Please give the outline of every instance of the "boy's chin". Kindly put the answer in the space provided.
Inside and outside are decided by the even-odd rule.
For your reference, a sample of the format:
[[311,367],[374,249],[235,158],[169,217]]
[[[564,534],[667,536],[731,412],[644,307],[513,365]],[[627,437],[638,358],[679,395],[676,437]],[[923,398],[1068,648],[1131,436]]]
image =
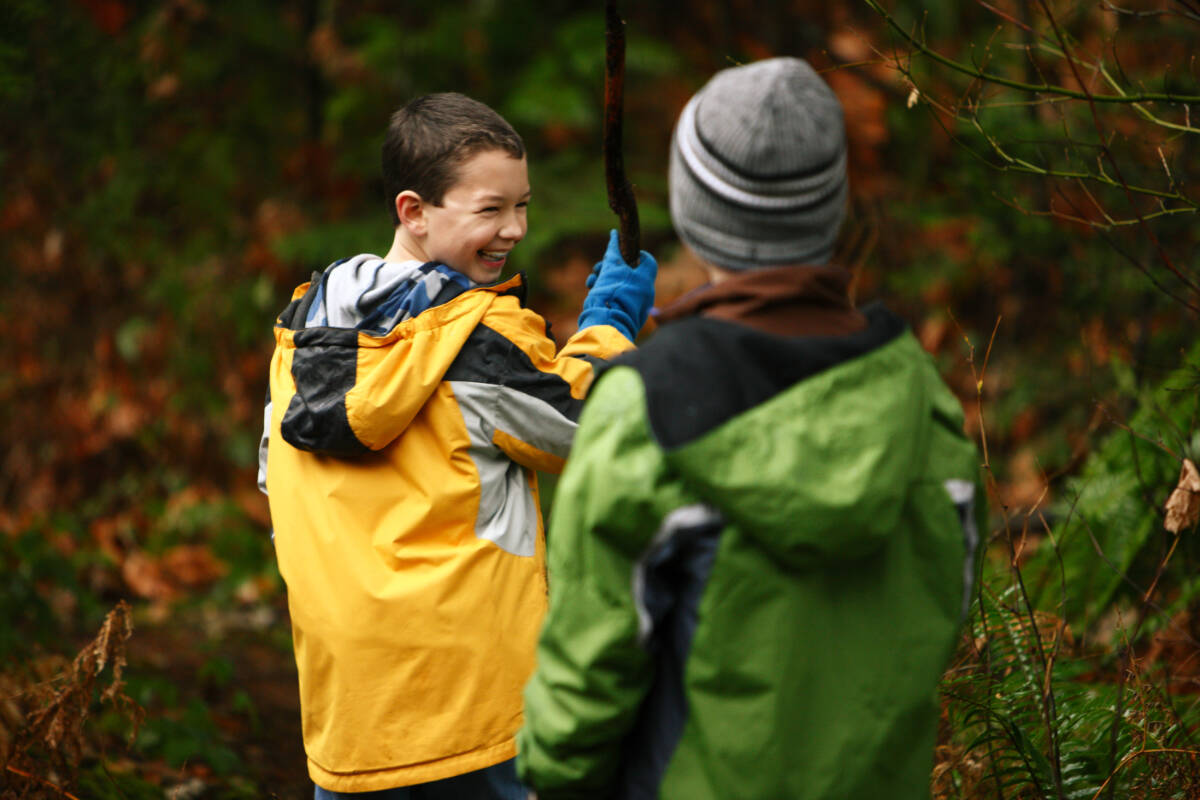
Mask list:
[[506,263],[502,263],[494,266],[483,264],[475,263],[468,266],[464,269],[457,269],[473,281],[477,283],[489,283],[494,282],[499,279]]

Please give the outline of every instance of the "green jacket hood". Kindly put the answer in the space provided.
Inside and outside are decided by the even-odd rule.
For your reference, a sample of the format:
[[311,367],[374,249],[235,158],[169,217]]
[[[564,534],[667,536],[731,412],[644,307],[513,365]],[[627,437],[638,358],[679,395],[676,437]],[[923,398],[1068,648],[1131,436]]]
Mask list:
[[[673,365],[642,364],[651,426],[673,471],[700,497],[782,563],[800,567],[817,559],[849,559],[864,556],[882,543],[900,515],[912,482],[921,478],[936,418],[960,432],[962,420],[958,402],[942,387],[931,362],[902,321],[881,307],[865,309],[869,324],[863,332],[837,337],[779,337],[720,320],[694,318],[663,329],[666,334],[689,342],[682,357],[680,347],[660,348],[675,354]],[[673,391],[668,378],[679,370],[701,370],[706,377],[684,397]]]

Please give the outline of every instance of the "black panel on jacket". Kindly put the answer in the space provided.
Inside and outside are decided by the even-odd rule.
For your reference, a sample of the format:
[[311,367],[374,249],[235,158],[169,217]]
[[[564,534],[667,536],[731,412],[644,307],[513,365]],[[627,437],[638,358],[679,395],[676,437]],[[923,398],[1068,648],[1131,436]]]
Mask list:
[[346,394],[355,384],[357,367],[357,333],[351,329],[317,328],[295,332],[294,339],[296,345],[291,371],[296,387],[296,391],[281,422],[281,435],[290,445],[306,451],[345,457],[365,454],[370,450],[358,440],[349,425],[345,404]]
[[277,317],[277,324],[287,329],[298,330],[303,328],[307,317],[308,311],[314,301],[322,278],[321,273],[314,272],[311,277],[309,288],[303,296],[291,301]]
[[733,322],[697,316],[664,325],[646,346],[618,357],[610,364],[631,366],[638,370],[646,389],[649,422],[658,443],[666,449],[681,447],[738,415],[766,401],[800,381],[872,351],[894,339],[906,329],[906,324],[883,306],[876,304],[862,309],[870,324],[863,331],[843,336],[781,337]]
[[708,508],[691,518],[675,523],[668,517],[667,527],[656,534],[654,545],[638,560],[635,570],[635,585],[641,588],[636,601],[649,622],[649,635],[643,644],[654,660],[653,681],[640,706],[634,724],[624,739],[618,788],[612,797],[624,800],[652,800],[658,797],[663,777],[682,737],[689,712],[684,685],[684,673],[698,624],[699,607],[713,568],[725,521],[715,509]]
[[570,383],[557,375],[537,369],[527,354],[508,338],[480,323],[472,332],[461,350],[445,374],[444,380],[486,383],[515,389],[542,400],[570,419],[577,420],[583,403],[571,396]]

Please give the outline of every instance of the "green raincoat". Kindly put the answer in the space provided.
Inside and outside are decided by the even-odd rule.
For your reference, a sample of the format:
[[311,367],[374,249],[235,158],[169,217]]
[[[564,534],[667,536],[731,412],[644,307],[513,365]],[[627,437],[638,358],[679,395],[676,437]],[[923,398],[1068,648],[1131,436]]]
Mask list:
[[677,798],[691,800],[802,798],[897,800],[928,798],[937,718],[936,685],[954,647],[969,591],[982,502],[977,451],[964,436],[961,406],[938,377],[931,360],[897,317],[880,307],[866,310],[867,329],[845,336],[780,337],[722,320],[696,316],[664,327],[650,344],[603,374],[591,392],[556,501],[549,532],[550,609],[540,638],[537,669],[525,692],[526,722],[518,737],[520,775],[541,798]]

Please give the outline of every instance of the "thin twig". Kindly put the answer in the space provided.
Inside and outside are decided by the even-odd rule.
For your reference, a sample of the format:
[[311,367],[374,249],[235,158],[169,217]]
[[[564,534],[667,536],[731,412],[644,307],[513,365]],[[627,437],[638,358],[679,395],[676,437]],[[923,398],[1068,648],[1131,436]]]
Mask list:
[[[1187,124],[1182,125],[1164,120],[1154,115],[1141,103],[1132,103],[1133,108],[1146,120],[1156,125],[1185,133],[1200,134],[1200,129]],[[1101,63],[1096,66],[1099,73],[1117,93],[1125,94],[1119,83],[1112,77]],[[1189,108],[1185,105],[1185,115]]]
[[1023,30],[1031,34],[1035,33],[1032,27],[1019,20],[1002,10],[983,0],[976,0],[977,4]]
[[[1127,664],[1120,672],[1117,689],[1117,697],[1114,715],[1114,720],[1110,735],[1109,758],[1110,763],[1116,762],[1120,722],[1124,717],[1125,693],[1128,676],[1134,671],[1134,645],[1149,614],[1152,594],[1174,552],[1179,539],[1178,534],[1167,553],[1159,562],[1154,578],[1142,601],[1132,633],[1128,638],[1119,659]],[[1108,778],[1094,797],[1098,797],[1105,786],[1109,786],[1108,794],[1109,800],[1113,798],[1116,784],[1109,785],[1110,781],[1129,759],[1128,755],[1123,761],[1114,765]]]
[[1152,749],[1140,749],[1125,756],[1120,763],[1112,771],[1090,800],[1096,800],[1109,785],[1118,772],[1133,760],[1141,756],[1159,753],[1179,753],[1195,757],[1200,755],[1200,751],[1181,748],[1156,748]]
[[[1102,167],[1099,172],[1062,170],[1038,165],[1010,154],[981,124],[977,111],[987,108],[1006,107],[1017,104],[1009,103],[977,106],[971,114],[965,114],[943,104],[927,93],[922,91],[922,97],[931,110],[937,110],[956,120],[970,125],[976,129],[1003,163],[998,163],[979,153],[945,125],[937,114],[933,114],[934,120],[953,141],[990,168],[1001,171],[1035,175],[1050,179],[1085,180],[1155,198],[1185,204],[1142,215],[1140,219],[1126,220],[1113,220],[1112,226],[1129,226],[1142,224],[1147,220],[1184,213],[1200,212],[1200,203],[1177,191],[1168,192],[1144,186],[1123,184],[1104,173]],[[913,75],[895,58],[891,64],[916,87]],[[1068,98],[1044,98],[1031,104],[1065,102]],[[1092,227],[1101,227],[1092,221],[1076,220]],[[957,106],[968,105],[961,99]],[[1174,124],[1161,121],[1166,127]],[[1140,113],[1150,114],[1140,108]],[[1104,148],[1102,143],[1094,147]],[[1192,309],[1196,308],[1181,300]]]
[[[1051,682],[1052,659],[1048,657],[1038,626],[1034,605],[1024,581],[1017,556],[1017,551],[1010,531],[1007,541],[1009,548],[1010,566],[1028,618],[1043,676],[1040,682],[1042,689],[1041,696],[1043,717],[1051,750],[1053,777],[1059,797],[1063,796],[1061,749],[1058,734],[1057,705]],[[981,440],[985,465],[989,460],[984,420],[982,391],[988,363],[1002,317],[998,316],[992,331],[980,370],[976,372],[974,362],[974,348],[967,339],[970,350],[969,360],[976,388]],[[1028,516],[1024,528],[1028,526]]]
[[61,796],[73,800],[79,800],[81,799],[50,781],[17,768],[11,765],[6,765],[6,770],[23,778],[34,781],[55,791]]
[[1190,21],[1200,23],[1200,10],[1192,9],[1189,4],[1180,0],[1176,0],[1177,4],[1183,6],[1183,10],[1173,12],[1166,9],[1158,9],[1142,11],[1136,11],[1117,6],[1108,0],[1102,0],[1102,3],[1107,10],[1122,16],[1127,16],[1135,18],[1143,18],[1173,16],[1177,16]]
[[[1131,208],[1142,224],[1142,228],[1159,254],[1166,267],[1186,286],[1196,293],[1200,295],[1200,286],[1176,267],[1151,227],[1146,223],[1137,207],[1129,187],[1122,175],[1119,164],[1106,144],[1103,148],[1103,153],[1113,167],[1117,179],[1124,190]],[[1080,74],[1074,56],[1070,53],[1064,36],[1046,1],[1038,0],[1061,46],[1066,60],[1076,81],[1083,90],[1100,140],[1105,141],[1105,134],[1095,105],[1096,97],[1087,87]]]
[[886,22],[922,54],[954,70],[977,79],[1027,92],[1051,94],[1082,100],[1102,103],[1125,104],[1137,102],[1200,103],[1200,96],[1168,93],[1143,93],[1132,95],[1089,94],[1049,83],[1036,85],[1010,79],[990,73],[981,73],[967,65],[949,58],[929,47],[908,32],[875,0],[864,0],[874,11],[884,18]]
[[[1167,192],[1147,187],[1124,184],[1102,173],[1071,171],[1042,167],[1008,153],[994,137],[990,135],[974,115],[967,117],[956,115],[956,119],[973,125],[1005,163],[999,164],[988,162],[996,169],[1037,175],[1049,178],[1086,180],[1144,195],[1161,199],[1187,203],[1191,208],[1181,210],[1194,212],[1200,209],[1200,204],[1177,192]],[[1104,144],[1096,146],[1104,149]]]
[[[1110,248],[1125,259],[1148,279],[1155,288],[1185,308],[1200,315],[1200,307],[1179,295],[1161,283],[1155,275],[1136,257],[1124,249],[1116,240],[1109,236],[1106,226],[1098,225],[1081,218],[1075,219],[1056,211],[1040,211],[1026,208],[1014,199],[1009,199],[993,192],[993,197],[1003,204],[1007,205],[1024,214],[1031,216],[1043,216],[1061,218],[1089,225],[1100,234]],[[1136,221],[1129,223],[1123,221],[1119,224],[1137,224]],[[1154,216],[1162,216],[1160,212]]]

